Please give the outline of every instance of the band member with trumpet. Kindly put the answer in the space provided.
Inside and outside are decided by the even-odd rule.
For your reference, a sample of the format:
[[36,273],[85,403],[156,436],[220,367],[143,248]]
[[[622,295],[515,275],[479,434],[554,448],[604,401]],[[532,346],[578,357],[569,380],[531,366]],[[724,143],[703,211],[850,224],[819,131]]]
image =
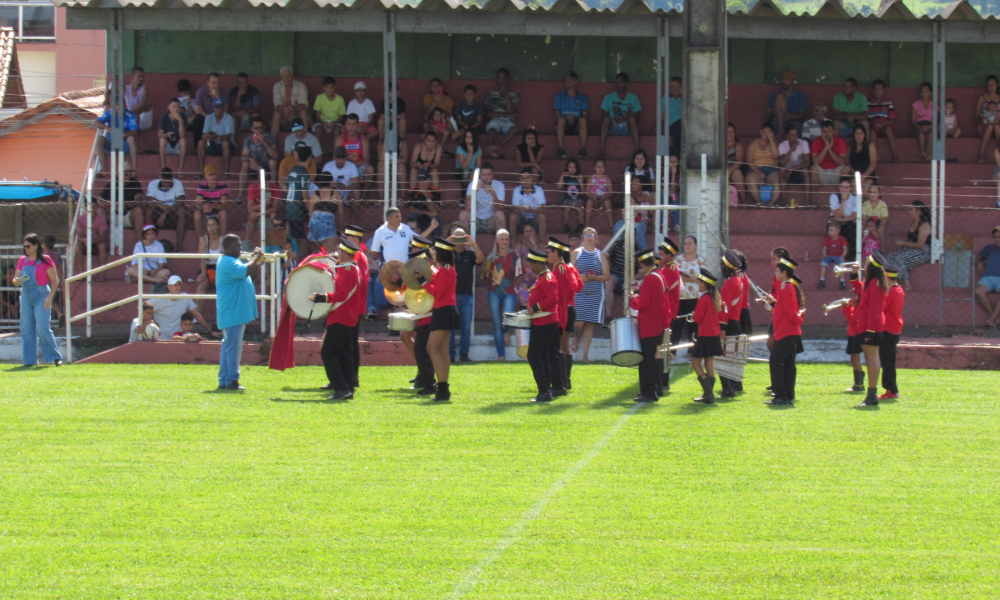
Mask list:
[[860,297],[856,292],[853,297],[838,300],[828,305],[824,305],[824,313],[826,314],[839,307],[847,322],[847,329],[848,339],[845,351],[850,357],[854,378],[854,385],[844,391],[851,393],[865,391],[864,384],[864,372],[861,358],[862,352],[861,337],[858,333],[858,324],[857,305]]
[[326,331],[323,338],[320,353],[329,382],[329,388],[336,392],[327,399],[344,400],[353,398],[354,388],[352,380],[355,373],[353,343],[355,339],[353,333],[359,317],[358,306],[355,297],[361,295],[361,280],[358,265],[354,261],[360,250],[355,244],[345,239],[340,242],[340,264],[351,264],[350,268],[337,268],[335,278],[335,292],[331,294],[312,294],[309,299],[315,303],[329,303],[334,304],[326,319]]
[[352,329],[351,339],[354,370],[351,377],[351,383],[354,388],[359,387],[360,349],[359,341],[360,321],[367,309],[367,292],[370,280],[369,261],[363,241],[365,230],[359,226],[347,224],[344,228],[342,235],[342,239],[349,241],[360,250],[355,254],[353,262],[357,265],[360,279],[360,287],[353,300],[357,304],[358,318]]
[[434,298],[429,337],[427,348],[431,358],[438,383],[434,401],[450,401],[449,375],[450,367],[449,344],[451,332],[460,328],[460,320],[456,305],[456,296],[457,274],[454,267],[454,244],[439,237],[434,237],[435,262],[439,268],[429,281],[421,274],[416,274],[425,291]]
[[630,291],[629,306],[638,311],[638,319],[642,360],[639,366],[639,383],[640,393],[634,400],[638,402],[654,402],[658,401],[657,386],[659,375],[656,370],[656,355],[658,347],[662,344],[664,330],[666,325],[664,305],[667,287],[663,277],[655,268],[656,264],[653,249],[647,249],[635,253],[635,260],[639,263],[643,277],[639,292]]
[[[568,252],[570,246],[551,236],[545,250],[547,257],[547,263],[559,289],[559,297],[563,300],[557,306],[559,328],[558,339],[560,343],[556,346],[561,346],[561,340],[569,325],[569,307],[565,299],[575,296],[574,283],[564,265],[562,255],[564,251]],[[552,396],[556,397],[566,395],[567,391],[565,357],[558,348],[552,357],[553,362],[550,368],[550,380],[552,387]],[[575,321],[575,308],[572,315]]]
[[879,396],[879,400],[897,399],[899,393],[896,377],[896,366],[897,346],[899,342],[903,326],[902,312],[905,301],[905,292],[897,281],[899,268],[891,264],[884,264],[884,270],[889,286],[883,311],[885,324],[882,338],[879,345],[879,358],[882,371],[882,385],[886,392]]
[[[663,309],[664,313],[664,331],[669,330],[673,321],[677,318],[680,305],[680,294],[682,286],[680,271],[675,262],[675,257],[678,253],[679,249],[673,241],[665,237],[658,248],[660,268],[658,272],[666,287],[666,292],[663,297],[664,303]],[[656,359],[655,367],[657,375],[657,395],[661,396],[670,389],[669,379],[670,375],[670,368],[665,368],[664,359],[661,352],[661,357]]]
[[879,251],[874,251],[869,257],[865,272],[864,283],[859,283],[856,273],[851,278],[852,286],[861,293],[861,297],[857,308],[858,318],[858,330],[862,338],[862,348],[868,372],[868,383],[867,394],[860,406],[874,406],[878,404],[876,392],[880,372],[879,347],[884,330],[885,322],[884,308],[888,285],[883,267],[886,257]]
[[[247,264],[240,261],[241,241],[237,235],[229,234],[222,239],[222,256],[218,261],[216,268],[217,308],[217,324],[224,334],[220,350],[219,389],[224,389],[240,391],[245,389],[239,384],[240,372],[240,360],[243,348],[243,337],[246,324],[258,318],[257,304],[252,280],[259,270],[263,250],[256,248]],[[36,257],[41,258],[41,252],[39,248]],[[24,356],[26,363],[30,357]]]
[[708,269],[701,269],[698,277],[701,294],[692,317],[697,326],[697,338],[690,353],[693,368],[703,389],[703,395],[694,399],[695,402],[711,404],[715,401],[713,390],[715,381],[714,372],[714,357],[724,355],[720,337],[721,333],[720,322],[725,316],[725,311],[717,285],[718,279]]
[[560,290],[556,278],[549,269],[548,258],[546,254],[532,248],[528,251],[527,262],[528,266],[537,277],[535,284],[529,289],[528,313],[532,315],[537,312],[551,312],[552,314],[532,319],[532,324],[527,356],[538,391],[532,402],[551,402],[553,398],[551,378],[553,367],[557,365],[556,357],[559,351],[559,320]]
[[797,371],[795,360],[797,354],[803,351],[801,325],[803,321],[801,313],[805,300],[798,277],[793,273],[798,264],[786,257],[780,257],[775,272],[775,279],[779,285],[774,295],[775,303],[772,311],[774,343],[771,349],[769,362],[773,397],[767,404],[774,405],[793,405],[795,398],[795,387]]
[[[739,273],[742,263],[734,250],[728,248],[720,259],[722,275],[724,282],[720,294],[726,315],[724,323],[719,324],[724,329],[727,336],[739,336],[741,332],[739,317],[740,305],[742,298],[742,283]],[[736,382],[720,375],[719,379],[722,389],[720,396],[724,398],[735,397],[736,393]]]
[[[570,262],[570,245],[551,236],[547,247],[548,263],[559,285],[560,297],[564,300],[559,304],[565,314],[565,320],[561,323],[560,346],[560,351],[557,356],[557,361],[560,368],[560,378],[566,391],[572,389],[570,378],[572,363],[572,355],[570,347],[570,339],[575,330],[576,315],[575,300],[576,293],[582,290],[584,285],[578,271]],[[553,377],[554,395],[561,395],[556,392],[556,379]]]

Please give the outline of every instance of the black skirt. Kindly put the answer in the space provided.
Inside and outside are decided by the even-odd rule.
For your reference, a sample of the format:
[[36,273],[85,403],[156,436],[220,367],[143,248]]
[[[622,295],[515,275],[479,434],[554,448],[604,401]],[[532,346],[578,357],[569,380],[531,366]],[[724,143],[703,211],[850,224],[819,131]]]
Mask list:
[[862,354],[861,341],[861,335],[855,335],[853,336],[849,336],[845,352],[850,355],[853,354]]
[[432,312],[430,327],[430,331],[437,331],[441,330],[450,331],[461,330],[459,314],[455,305],[451,305],[438,308],[434,308]]
[[873,332],[875,333],[864,332],[858,336],[861,341],[861,345],[869,345],[878,347],[881,344],[882,332]]
[[738,336],[742,334],[740,322],[736,320],[728,320],[726,327],[726,336]]
[[567,307],[567,322],[565,332],[575,333],[575,323],[577,319],[576,308],[572,305]]
[[719,356],[723,356],[723,350],[719,335],[707,337],[699,336],[695,342],[693,347],[690,352],[690,356],[694,358],[705,358]]
[[739,320],[741,329],[741,333],[747,334],[748,336],[752,334],[752,325],[751,312],[749,308],[743,308],[741,311]]

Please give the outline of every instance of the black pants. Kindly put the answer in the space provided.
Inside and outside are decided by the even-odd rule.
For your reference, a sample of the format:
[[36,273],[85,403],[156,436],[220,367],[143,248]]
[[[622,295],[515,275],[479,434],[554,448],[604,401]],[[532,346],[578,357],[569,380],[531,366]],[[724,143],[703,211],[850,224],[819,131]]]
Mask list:
[[560,338],[560,329],[557,322],[543,325],[533,325],[531,329],[527,358],[538,389],[539,394],[549,393],[552,380],[552,365],[556,363],[553,359],[551,349],[554,347],[558,353]]
[[[640,395],[647,398],[656,398],[656,384],[659,379],[659,374],[657,371],[657,360],[655,357],[658,347],[662,341],[662,334],[659,336],[642,337],[640,341],[642,354],[642,360],[639,366],[639,379]],[[662,363],[659,370],[662,372]]]
[[430,322],[424,325],[416,327],[415,331],[414,350],[415,359],[418,371],[419,386],[428,387],[435,383],[435,374],[433,364],[430,356],[427,350],[430,332]]
[[671,145],[671,155],[680,157],[682,126],[682,119],[680,119],[669,126],[669,133]]
[[776,399],[795,400],[795,384],[797,371],[795,361],[801,342],[801,336],[791,335],[775,341],[770,353],[770,371],[772,387]]
[[360,357],[359,332],[360,328],[360,317],[359,322],[355,324],[352,330],[352,336],[351,340],[354,370],[350,378],[353,387],[358,387],[359,379]]
[[336,392],[349,391],[352,387],[349,377],[354,373],[353,354],[351,348],[351,337],[353,328],[345,325],[337,324],[328,325],[322,342],[321,355],[328,379]]
[[900,335],[883,332],[880,342],[879,349],[879,356],[882,373],[882,385],[888,391],[898,394],[896,366],[897,348],[900,339]]
[[743,308],[740,313],[740,318],[739,318],[741,333],[748,335],[748,336],[752,335],[752,325],[751,312],[749,308]]
[[[202,136],[205,119],[204,115],[197,114],[192,117],[187,127],[187,130],[192,132],[194,147],[196,148]],[[240,124],[236,124],[237,128]]]
[[[697,325],[694,323],[689,323],[686,319],[680,318],[676,318],[670,323],[671,333],[670,341],[671,345],[677,345],[684,337],[690,341],[692,332],[696,332]],[[697,305],[698,299],[683,299],[679,301],[678,316],[684,316],[693,313]]]
[[550,362],[550,383],[552,389],[564,390],[566,387],[565,378],[565,374],[563,366],[563,356],[561,353],[561,340],[563,329],[556,324],[556,332],[548,343],[547,357]]

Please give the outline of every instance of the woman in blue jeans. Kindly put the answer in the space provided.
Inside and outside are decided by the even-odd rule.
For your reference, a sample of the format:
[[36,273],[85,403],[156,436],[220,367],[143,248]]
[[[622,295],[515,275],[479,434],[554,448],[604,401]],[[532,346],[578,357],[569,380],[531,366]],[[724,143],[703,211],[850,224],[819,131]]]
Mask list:
[[506,359],[505,350],[506,346],[504,330],[502,324],[503,314],[514,312],[516,307],[515,287],[523,277],[522,267],[519,255],[510,248],[510,233],[504,229],[499,229],[496,234],[494,247],[482,271],[482,276],[489,279],[488,299],[492,317],[494,340],[499,362]]
[[59,275],[55,263],[42,252],[41,241],[37,235],[32,233],[25,236],[23,241],[24,255],[19,260],[16,267],[14,284],[21,287],[20,316],[20,331],[22,342],[22,357],[24,366],[35,366],[38,361],[38,347],[40,344],[44,360],[56,366],[62,365],[62,357],[57,348],[54,336],[50,325],[53,300],[59,285]]

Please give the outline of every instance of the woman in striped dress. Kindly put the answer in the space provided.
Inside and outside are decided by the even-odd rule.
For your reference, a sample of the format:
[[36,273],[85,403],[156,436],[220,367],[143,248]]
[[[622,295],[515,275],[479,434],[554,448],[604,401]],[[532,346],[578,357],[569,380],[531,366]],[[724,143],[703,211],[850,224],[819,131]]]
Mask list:
[[887,256],[888,263],[898,267],[898,283],[907,291],[911,291],[912,287],[909,282],[909,270],[917,266],[930,263],[930,240],[932,231],[930,209],[921,200],[914,201],[909,209],[911,220],[905,241],[897,239],[896,244],[902,249]]
[[610,271],[607,259],[601,251],[596,248],[597,234],[595,229],[589,227],[583,230],[581,247],[575,250],[572,255],[572,262],[579,272],[585,288],[576,294],[575,301],[578,323],[582,324],[582,329],[578,331],[572,348],[574,352],[579,349],[581,338],[583,343],[582,360],[589,363],[588,355],[595,324],[603,323],[604,315],[604,283],[610,279]]

